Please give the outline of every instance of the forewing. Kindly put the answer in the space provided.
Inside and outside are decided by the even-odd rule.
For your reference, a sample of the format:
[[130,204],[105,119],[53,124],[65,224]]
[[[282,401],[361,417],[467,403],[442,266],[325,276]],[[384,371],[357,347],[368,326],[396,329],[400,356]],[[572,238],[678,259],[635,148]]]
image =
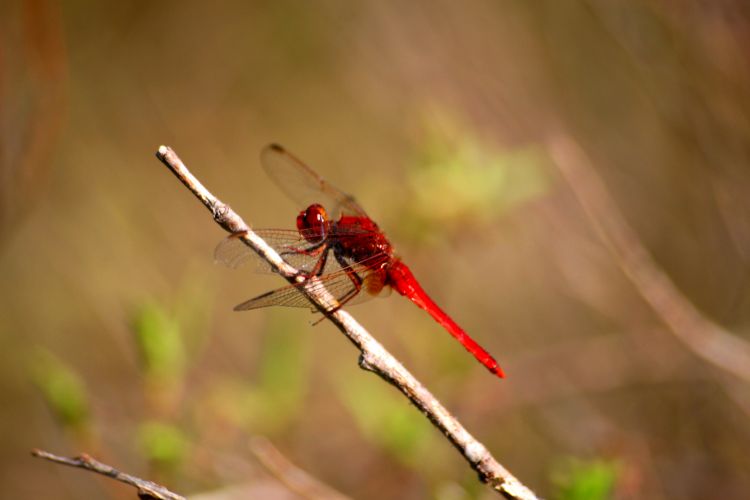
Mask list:
[[[316,258],[305,253],[306,249],[312,246],[298,231],[292,230],[259,230],[255,232],[280,254],[288,263],[296,268],[304,270],[315,265]],[[231,235],[220,242],[214,250],[214,260],[234,269],[239,268],[249,263],[253,263],[257,272],[272,272],[269,264],[247,245],[243,242],[239,235]]]
[[332,185],[321,177],[311,168],[278,144],[270,144],[264,148],[261,154],[261,164],[269,176],[285,194],[297,204],[301,210],[315,203],[322,204],[330,213],[332,217],[336,218],[342,214],[366,217],[366,214],[353,197]]
[[[339,230],[334,234],[326,235],[325,239],[311,230],[260,229],[253,231],[280,254],[285,261],[297,269],[308,273],[314,268],[321,256],[316,250],[323,244],[331,246],[344,239],[355,237],[360,239],[366,237],[369,232],[355,227],[347,227]],[[214,259],[232,269],[239,268],[249,263],[254,264],[257,272],[267,273],[272,271],[268,263],[241,240],[240,235],[231,235],[220,242],[214,250]]]
[[222,264],[232,269],[240,268],[249,262],[257,262],[257,254],[253,251],[240,239],[238,235],[232,235],[221,240],[214,250],[214,261]]

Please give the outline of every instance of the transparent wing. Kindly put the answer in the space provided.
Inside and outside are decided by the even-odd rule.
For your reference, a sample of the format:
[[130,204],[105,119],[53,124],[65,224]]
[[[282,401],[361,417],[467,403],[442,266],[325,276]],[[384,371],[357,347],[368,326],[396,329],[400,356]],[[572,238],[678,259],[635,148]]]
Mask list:
[[[371,232],[355,227],[338,227],[335,234],[326,235],[325,240],[316,241],[318,235],[312,230],[304,231],[276,229],[261,229],[253,231],[262,238],[282,256],[289,264],[298,269],[309,273],[317,262],[320,256],[314,252],[321,244],[332,245],[344,239],[356,237],[361,239]],[[232,269],[239,268],[249,263],[254,264],[257,272],[266,273],[273,272],[267,262],[261,258],[236,235],[231,235],[220,242],[214,250],[214,259]]]
[[[341,305],[352,305],[369,299],[380,294],[385,285],[383,275],[373,270],[378,268],[389,259],[386,253],[375,255],[363,262],[351,264],[345,267],[338,266],[336,271],[329,272],[314,280],[309,286],[320,290],[325,289],[336,301],[331,308]],[[260,295],[238,305],[234,309],[238,311],[249,310],[272,306],[297,307],[306,307],[314,311],[318,310],[303,293],[300,289],[303,285],[290,285]],[[329,263],[336,260],[329,257]]]
[[342,214],[366,217],[366,213],[359,205],[352,196],[340,190],[323,179],[311,168],[278,144],[270,144],[261,151],[261,164],[268,175],[287,196],[300,206],[298,208],[305,208],[315,203],[322,204],[330,213],[332,217],[337,218]]
[[[315,246],[306,239],[300,231],[292,230],[271,229],[254,231],[281,255],[290,265],[302,270],[310,270],[317,260],[311,253],[310,248]],[[235,269],[250,263],[254,264],[256,272],[273,272],[268,263],[257,255],[251,248],[244,243],[238,235],[232,235],[222,240],[214,250],[214,259],[230,268]]]

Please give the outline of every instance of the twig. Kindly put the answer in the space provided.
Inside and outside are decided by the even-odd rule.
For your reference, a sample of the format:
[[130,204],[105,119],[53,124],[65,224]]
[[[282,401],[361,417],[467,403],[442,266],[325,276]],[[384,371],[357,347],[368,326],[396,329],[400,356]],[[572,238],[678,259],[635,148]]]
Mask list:
[[173,150],[161,145],[156,155],[212,213],[215,221],[230,233],[242,233],[241,240],[268,262],[277,272],[291,283],[302,283],[301,290],[311,301],[361,352],[359,363],[361,368],[374,372],[402,392],[449,440],[462,454],[479,476],[480,480],[487,483],[495,490],[509,499],[536,499],[535,495],[494,459],[487,449],[469,433],[438,401],[430,392],[407,371],[391,354],[345,311],[328,312],[333,301],[331,296],[321,287],[315,287],[313,279],[305,281],[304,276],[282,259],[268,244],[255,234],[231,208],[212,195],[191,173]]
[[137,488],[139,498],[146,500],[186,500],[183,496],[173,493],[166,488],[158,484],[119,471],[111,466],[104,464],[85,454],[73,458],[60,456],[41,450],[36,449],[31,452],[32,456],[45,459],[53,462],[94,472],[109,477]]
[[619,265],[644,299],[678,339],[700,358],[746,382],[750,382],[750,344],[705,317],[680,291],[670,278],[655,262],[635,232],[622,215],[582,149],[570,138],[560,135],[550,140],[549,149],[552,157],[581,205],[591,224],[614,256]]
[[347,500],[348,497],[334,490],[329,486],[324,484],[290,462],[267,438],[258,436],[252,439],[250,443],[250,449],[263,466],[292,491],[305,498],[319,500]]

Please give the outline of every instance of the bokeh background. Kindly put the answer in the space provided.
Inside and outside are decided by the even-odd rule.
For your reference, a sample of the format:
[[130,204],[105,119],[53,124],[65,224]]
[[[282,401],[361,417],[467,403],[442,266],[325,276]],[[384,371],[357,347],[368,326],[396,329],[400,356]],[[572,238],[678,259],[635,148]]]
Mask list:
[[[395,391],[356,366],[357,352],[333,327],[298,309],[232,313],[232,305],[283,283],[278,278],[214,265],[211,251],[224,235],[201,206],[153,156],[159,144],[172,145],[203,183],[256,227],[292,227],[297,210],[261,172],[257,154],[266,143],[279,141],[357,199],[388,234],[429,293],[502,363],[509,378],[494,379],[424,313],[397,295],[350,309],[523,482],[547,498],[745,499],[750,485],[748,360],[750,225],[750,10],[743,1],[443,1],[67,2],[7,0],[0,5],[0,437],[0,483],[7,498],[133,498],[133,491],[117,483],[32,459],[33,446],[68,455],[85,451],[126,471],[163,482],[177,492],[208,498],[309,498],[331,489],[356,498],[492,498],[447,442]],[[289,485],[289,474],[272,466],[281,456],[321,484]]]

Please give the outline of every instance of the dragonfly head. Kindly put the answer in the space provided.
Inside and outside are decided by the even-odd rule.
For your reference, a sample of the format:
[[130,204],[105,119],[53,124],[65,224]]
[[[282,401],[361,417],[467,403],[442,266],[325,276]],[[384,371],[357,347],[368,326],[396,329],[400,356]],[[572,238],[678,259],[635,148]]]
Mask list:
[[296,224],[299,231],[311,235],[305,237],[309,240],[316,240],[320,237],[324,237],[327,232],[329,219],[326,211],[322,205],[318,204],[313,204],[298,214]]

